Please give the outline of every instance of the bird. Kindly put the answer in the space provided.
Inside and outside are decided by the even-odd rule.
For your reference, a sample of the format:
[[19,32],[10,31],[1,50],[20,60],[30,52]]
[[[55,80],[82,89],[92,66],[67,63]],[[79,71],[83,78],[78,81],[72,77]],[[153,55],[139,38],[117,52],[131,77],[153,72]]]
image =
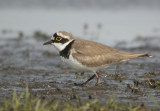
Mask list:
[[59,52],[60,57],[62,61],[66,63],[72,68],[82,72],[93,72],[94,74],[88,80],[83,83],[74,83],[75,85],[80,86],[84,86],[91,80],[96,77],[97,78],[96,85],[95,83],[96,87],[100,82],[100,80],[99,71],[106,68],[112,64],[114,64],[123,61],[140,57],[150,57],[152,56],[146,53],[132,53],[124,51],[118,50],[109,46],[96,42],[88,40],[74,39],[73,35],[72,34],[65,31],[57,31],[59,32],[55,32],[49,41],[44,43],[43,45],[53,45]]

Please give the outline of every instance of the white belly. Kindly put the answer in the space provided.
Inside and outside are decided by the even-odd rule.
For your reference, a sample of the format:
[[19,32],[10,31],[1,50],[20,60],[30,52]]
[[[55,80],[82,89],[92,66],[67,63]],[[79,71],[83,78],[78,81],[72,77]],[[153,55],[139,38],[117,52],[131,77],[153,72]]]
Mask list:
[[70,54],[69,59],[67,59],[63,57],[61,57],[61,60],[69,65],[70,67],[75,69],[79,71],[88,71],[95,72],[103,69],[109,66],[110,65],[106,65],[95,67],[88,67],[85,65],[83,65],[75,59],[74,59],[72,55],[71,56]]

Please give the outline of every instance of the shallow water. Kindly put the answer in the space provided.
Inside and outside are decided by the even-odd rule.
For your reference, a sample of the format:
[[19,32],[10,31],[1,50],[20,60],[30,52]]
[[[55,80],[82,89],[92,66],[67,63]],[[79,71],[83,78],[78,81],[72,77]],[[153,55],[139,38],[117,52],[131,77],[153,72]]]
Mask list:
[[[72,33],[75,37],[85,39],[91,39],[106,44],[113,45],[118,41],[123,41],[121,40],[129,41],[133,39],[137,36],[156,36],[160,35],[160,21],[159,23],[160,17],[159,10],[141,9],[142,10],[137,9],[133,10],[134,9],[118,10],[77,10],[73,10],[65,9],[67,10],[61,9],[63,10],[53,9],[22,9],[18,10],[14,9],[1,9],[0,12],[0,23],[1,21],[0,30],[2,30],[21,31],[25,33],[26,36],[31,36],[34,31],[39,30],[51,35],[55,32],[60,30],[64,30]],[[9,36],[11,35],[6,35]]]
[[[152,80],[159,81],[160,79],[160,67],[159,69],[160,61],[159,59],[160,55],[160,46],[156,44],[159,43],[160,39],[159,37],[146,38],[142,38],[125,44],[119,44],[115,45],[116,48],[127,51],[134,52],[147,52],[154,56],[151,58],[141,58],[119,63],[118,65],[113,65],[101,72],[101,78],[102,80],[99,86],[94,86],[96,79],[92,80],[87,86],[83,87],[74,86],[74,82],[79,83],[86,81],[93,73],[88,72],[83,75],[70,68],[65,64],[61,62],[57,52],[54,47],[50,46],[42,46],[43,42],[47,41],[45,37],[43,40],[39,39],[33,36],[29,37],[24,36],[20,37],[4,37],[3,34],[0,40],[0,97],[6,96],[11,97],[14,87],[18,93],[24,91],[27,84],[32,95],[38,96],[42,96],[45,98],[55,98],[55,100],[69,100],[73,103],[78,97],[83,101],[87,101],[91,99],[99,99],[100,103],[104,103],[108,100],[110,96],[116,97],[118,102],[128,104],[132,103],[134,105],[145,104],[147,107],[155,109],[156,107],[151,98],[150,95],[154,96],[157,102],[160,103],[160,84],[156,83],[152,86],[155,82]],[[148,85],[148,81],[153,83]],[[148,73],[152,71],[154,73]],[[137,47],[135,44],[136,41]]]

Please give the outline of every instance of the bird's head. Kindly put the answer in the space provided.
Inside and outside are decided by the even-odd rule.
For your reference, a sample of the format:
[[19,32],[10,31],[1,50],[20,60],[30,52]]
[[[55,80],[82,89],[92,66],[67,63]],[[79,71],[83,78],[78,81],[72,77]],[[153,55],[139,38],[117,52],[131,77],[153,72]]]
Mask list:
[[62,51],[70,42],[74,40],[71,34],[67,32],[63,31],[59,31],[55,33],[54,32],[53,36],[52,36],[50,41],[44,43],[43,45],[49,45],[49,44],[54,46],[55,47],[60,51]]

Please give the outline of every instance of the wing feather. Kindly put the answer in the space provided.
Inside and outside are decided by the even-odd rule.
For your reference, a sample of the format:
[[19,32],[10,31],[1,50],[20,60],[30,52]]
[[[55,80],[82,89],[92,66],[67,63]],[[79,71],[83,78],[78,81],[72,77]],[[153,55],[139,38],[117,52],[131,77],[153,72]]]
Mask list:
[[122,51],[117,50],[108,46],[95,42],[87,40],[75,40],[75,42],[72,47],[73,47],[74,51],[72,54],[74,58],[76,58],[79,62],[80,60],[82,64],[85,65],[92,67],[100,66],[106,64],[110,64],[124,60],[130,59],[133,58],[140,56],[142,56],[142,54],[135,54]]

